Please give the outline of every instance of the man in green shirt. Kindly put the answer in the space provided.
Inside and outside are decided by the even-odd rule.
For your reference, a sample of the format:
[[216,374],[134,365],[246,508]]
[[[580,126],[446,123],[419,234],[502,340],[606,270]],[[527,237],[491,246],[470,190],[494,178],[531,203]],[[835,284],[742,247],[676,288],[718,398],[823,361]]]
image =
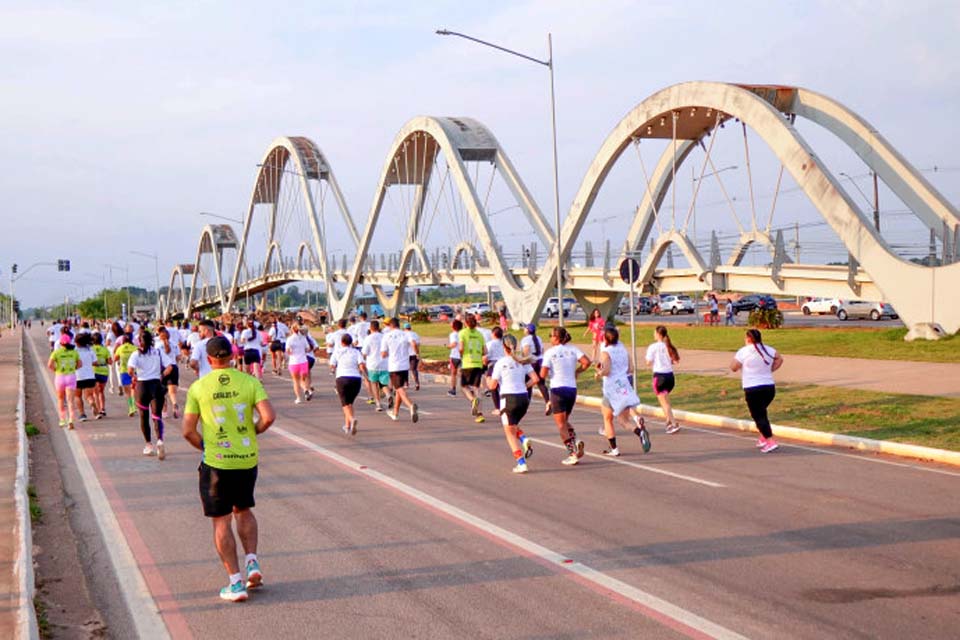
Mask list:
[[[257,559],[258,523],[251,509],[255,506],[254,492],[257,476],[258,453],[257,436],[267,430],[275,419],[275,413],[260,380],[231,367],[232,350],[228,339],[219,336],[209,340],[206,346],[206,356],[212,371],[194,382],[189,389],[182,424],[183,434],[190,444],[204,453],[199,470],[199,486],[204,515],[212,519],[217,551],[230,577],[230,585],[220,590],[220,598],[231,601],[245,601],[248,596],[247,590],[262,586],[263,578]],[[247,578],[244,584],[237,559],[236,544],[231,525],[234,520],[244,552]],[[198,424],[201,420],[204,426],[198,431]],[[259,417],[255,419],[254,408]]]
[[481,423],[485,421],[480,404],[481,400],[480,388],[483,371],[483,358],[486,354],[486,347],[483,334],[477,329],[477,320],[475,315],[468,313],[465,319],[467,326],[459,332],[459,347],[461,354],[461,386],[464,393],[471,402],[471,410],[476,422]]

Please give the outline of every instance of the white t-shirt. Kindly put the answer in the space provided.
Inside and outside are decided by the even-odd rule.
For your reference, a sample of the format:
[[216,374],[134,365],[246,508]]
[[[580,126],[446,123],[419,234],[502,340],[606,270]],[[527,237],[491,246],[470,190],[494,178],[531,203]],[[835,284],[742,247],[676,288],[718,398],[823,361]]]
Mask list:
[[289,356],[288,363],[291,365],[303,364],[308,362],[307,353],[310,349],[310,344],[306,337],[298,333],[291,335],[286,341],[286,350]]
[[348,331],[344,329],[338,329],[330,333],[326,334],[325,338],[326,348],[328,356],[331,356],[336,347],[341,344],[341,338],[344,333],[348,333]]
[[353,339],[353,345],[361,345],[363,340],[369,333],[369,322],[363,321],[359,321],[351,325],[347,330]]
[[459,348],[459,333],[454,331],[449,334],[448,340],[448,344],[454,345],[450,351],[449,357],[452,359],[461,360],[461,354]]
[[141,353],[139,350],[132,354],[128,362],[128,369],[131,368],[136,371],[136,376],[139,381],[152,380],[160,380],[163,369],[175,363],[164,353],[155,347],[151,347],[146,353]]
[[[419,355],[419,348],[421,344],[421,339],[419,335],[412,330],[404,330],[404,334],[405,334],[410,345],[410,353],[411,357]],[[415,344],[416,348],[413,348]]]
[[94,378],[93,365],[97,362],[97,357],[94,351],[89,348],[77,348],[76,350],[80,360],[80,365],[76,371],[76,380],[88,380]]
[[409,343],[403,331],[392,331],[384,337],[381,346],[381,354],[387,353],[387,371],[394,372],[408,371],[410,365],[409,361],[410,349]]
[[[492,378],[498,382],[501,396],[513,394],[527,394],[526,381],[526,376],[533,371],[531,365],[518,363],[513,357],[501,357],[497,362],[493,369]],[[503,401],[500,406],[503,408]]]
[[173,326],[164,326],[169,336],[170,342],[179,345],[182,341],[180,330]]
[[170,340],[169,338],[170,352],[168,355],[166,352],[162,342],[158,340],[156,346],[159,350],[163,351],[167,357],[176,363],[178,359],[180,354],[180,350],[179,343],[175,341],[171,335]]
[[[361,349],[361,353],[365,358],[365,364],[368,371],[377,371],[384,370],[386,365],[381,356],[381,346],[383,334],[379,332],[371,332],[364,340]],[[382,362],[384,366],[381,366]]]
[[493,337],[491,329],[483,328],[478,326],[477,329],[483,336],[485,343],[491,341]]
[[192,333],[191,335],[198,336],[191,351],[190,360],[198,362],[198,377],[202,377],[213,370],[207,358],[207,354],[206,349],[209,338],[204,339],[199,337],[199,333]]
[[498,339],[492,339],[486,342],[487,357],[490,364],[494,364],[506,356],[503,346],[502,340]]
[[345,347],[341,344],[336,347],[330,361],[336,368],[335,377],[338,378],[344,377],[357,378],[361,377],[359,366],[364,360],[361,352],[352,347]]
[[249,350],[260,351],[261,347],[261,341],[259,332],[255,329],[251,329],[248,327],[243,330],[240,335],[240,342],[244,350]]
[[653,373],[673,373],[673,364],[671,360],[670,355],[665,343],[657,341],[648,346],[645,358],[646,362],[652,366]]
[[535,360],[542,359],[544,352],[544,346],[542,340],[537,338],[540,344],[540,352],[538,355],[537,352],[536,345],[534,341],[534,335],[528,334],[521,339],[520,345],[521,353],[525,355],[531,355]]
[[742,364],[742,388],[746,389],[759,386],[775,385],[772,369],[773,362],[778,352],[772,347],[765,344],[761,346],[750,344],[741,348],[736,352],[735,359]]
[[199,332],[193,331],[186,337],[185,343],[190,347],[191,351],[195,350],[197,346],[201,339]]
[[577,347],[569,345],[556,345],[547,350],[543,358],[542,367],[550,370],[550,388],[577,388],[576,373],[579,359],[585,355]]

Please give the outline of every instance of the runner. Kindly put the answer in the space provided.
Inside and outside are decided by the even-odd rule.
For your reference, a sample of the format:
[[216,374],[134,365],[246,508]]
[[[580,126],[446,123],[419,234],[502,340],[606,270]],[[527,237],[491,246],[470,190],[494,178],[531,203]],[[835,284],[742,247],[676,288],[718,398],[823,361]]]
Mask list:
[[449,360],[450,380],[451,387],[446,394],[452,397],[457,397],[456,389],[458,373],[461,365],[461,354],[459,342],[459,334],[463,327],[462,320],[454,319],[451,324],[452,331],[449,333],[447,346],[450,350]]
[[597,361],[604,335],[604,331],[606,326],[606,322],[598,308],[594,308],[589,317],[586,330],[583,336],[592,335],[592,360]]
[[505,356],[503,341],[503,332],[499,326],[493,329],[491,333],[492,337],[486,344],[486,354],[484,357],[484,363],[487,373],[487,387],[494,406],[493,415],[500,415],[500,398],[499,385],[493,385],[489,384],[497,361]]
[[154,420],[157,437],[156,454],[159,460],[165,460],[164,427],[162,415],[165,391],[162,379],[171,375],[175,362],[160,349],[154,347],[152,334],[145,330],[141,335],[141,343],[139,349],[131,355],[127,364],[127,369],[136,386],[136,403],[139,413],[141,430],[146,444],[142,452],[144,456],[152,456],[155,452],[151,441],[150,418]]
[[87,422],[86,405],[89,404],[93,415],[99,414],[95,399],[96,393],[96,382],[94,368],[98,357],[91,347],[93,342],[92,334],[88,331],[85,332],[81,330],[76,337],[76,352],[80,359],[80,363],[76,371],[77,403],[79,407],[79,422]]
[[484,357],[486,353],[486,345],[482,334],[478,331],[476,317],[472,314],[467,314],[466,319],[467,327],[460,331],[458,341],[462,364],[461,375],[461,387],[464,394],[471,403],[471,411],[476,423],[484,423],[485,419],[482,412],[480,388],[482,380]]
[[293,325],[291,334],[287,339],[285,348],[288,360],[288,368],[290,373],[295,395],[295,404],[302,404],[304,392],[310,392],[306,382],[309,371],[309,365],[307,354],[310,348],[310,343],[299,331],[299,326]]
[[568,421],[574,407],[577,395],[577,376],[590,366],[590,360],[577,347],[568,345],[571,339],[566,329],[561,327],[554,327],[551,332],[551,347],[544,355],[540,372],[541,379],[550,376],[550,390],[549,395],[553,418],[569,455],[561,463],[565,465],[576,465],[584,452],[584,444],[582,440],[578,440],[573,425]]
[[645,359],[648,365],[652,366],[653,376],[653,390],[667,420],[666,429],[666,434],[673,434],[679,431],[680,427],[674,418],[669,395],[674,388],[675,382],[673,364],[678,363],[680,359],[678,351],[669,338],[667,327],[659,324],[654,331],[655,342],[648,346]]
[[248,319],[246,328],[240,333],[240,343],[243,349],[243,362],[246,368],[246,373],[253,375],[262,381],[263,374],[262,370],[261,353],[262,346],[260,333],[257,330],[254,318],[252,316]]
[[419,418],[418,406],[409,399],[407,392],[409,373],[409,362],[410,346],[406,335],[400,330],[399,320],[394,316],[389,321],[390,332],[384,335],[381,346],[381,356],[387,359],[387,367],[390,383],[394,393],[394,401],[393,408],[388,410],[388,415],[393,421],[397,421],[401,403],[408,408],[412,422],[417,423]]
[[330,361],[331,367],[335,367],[336,388],[344,416],[343,432],[348,435],[355,435],[357,431],[357,424],[353,404],[362,386],[362,373],[365,369],[364,359],[359,350],[353,347],[353,337],[348,333],[341,336],[341,344],[335,349]]
[[[257,557],[258,537],[258,523],[251,509],[255,506],[254,491],[257,478],[258,452],[257,435],[266,431],[275,420],[275,414],[262,384],[256,379],[230,367],[231,346],[225,339],[218,337],[207,342],[204,353],[216,375],[204,377],[193,383],[188,391],[182,427],[183,437],[204,455],[199,470],[199,489],[204,515],[212,520],[217,552],[229,576],[230,584],[219,591],[220,599],[236,602],[248,599],[248,590],[260,587],[264,583]],[[238,561],[236,542],[232,529],[234,521],[245,556],[246,583],[244,584]],[[200,420],[206,425],[217,425],[217,429],[209,428],[197,431]]]
[[105,388],[107,383],[110,379],[110,374],[112,359],[110,351],[107,347],[103,345],[103,337],[101,333],[97,332],[93,334],[93,340],[94,344],[93,349],[97,357],[97,362],[94,367],[96,400],[98,408],[96,418],[101,419],[106,417],[105,404]]
[[333,352],[336,347],[341,344],[340,337],[343,333],[347,333],[347,319],[340,319],[337,324],[337,329],[326,333],[325,336],[326,354],[328,358],[332,357]]
[[312,372],[316,362],[316,356],[315,354],[318,349],[318,344],[310,334],[309,329],[305,324],[299,324],[299,333],[307,340],[307,351],[306,356],[308,365],[305,380],[305,387],[304,396],[307,401],[311,400],[314,394],[314,388],[312,382]]
[[[537,326],[532,323],[525,326],[526,333],[520,342],[523,357],[531,359],[531,363],[535,371],[539,373],[542,369],[543,357],[543,349],[541,340],[536,334]],[[536,385],[545,404],[544,415],[550,415],[552,411],[549,392],[544,378],[542,376]]]
[[165,405],[168,401],[172,413],[166,413],[164,417],[176,419],[180,418],[180,410],[177,397],[179,382],[179,362],[180,349],[179,344],[173,338],[168,327],[160,327],[158,334],[160,341],[159,349],[172,361],[172,367],[170,373],[163,376],[161,382],[166,391]]
[[269,332],[270,341],[270,348],[273,372],[275,376],[281,376],[281,371],[285,361],[285,345],[289,332],[288,328],[278,317],[274,322]]
[[361,349],[361,354],[365,357],[365,361],[369,398],[366,403],[376,406],[376,411],[381,413],[384,409],[381,404],[382,392],[383,388],[389,385],[389,373],[387,369],[387,362],[381,357],[383,335],[380,330],[380,323],[374,319],[370,324],[370,332],[365,339]]
[[48,361],[48,368],[55,373],[55,387],[57,396],[59,419],[59,426],[75,429],[75,419],[76,371],[80,364],[80,358],[68,335],[60,335],[59,340],[59,346],[52,352]]
[[627,417],[632,418],[633,432],[641,441],[642,450],[646,453],[651,449],[650,438],[639,410],[640,402],[629,377],[634,373],[630,355],[619,340],[619,331],[613,326],[607,326],[604,331],[604,344],[601,348],[599,361],[596,365],[596,376],[602,379],[603,398],[601,408],[604,423],[599,433],[608,439],[609,449],[601,451],[605,455],[616,457],[620,455],[616,439],[615,420],[624,422]]
[[189,363],[190,368],[197,374],[198,378],[202,377],[211,371],[211,367],[206,356],[206,346],[211,339],[215,336],[215,325],[211,320],[205,319],[199,322],[197,326],[199,339],[196,340],[191,352]]
[[409,322],[403,323],[403,329],[410,346],[410,371],[414,381],[416,391],[420,391],[419,364],[420,360],[419,356],[420,352],[421,340],[420,336],[412,328]]
[[136,413],[132,387],[132,379],[128,371],[128,362],[132,355],[137,351],[137,347],[133,343],[131,338],[125,334],[125,335],[117,339],[117,346],[114,351],[113,357],[115,362],[120,369],[119,380],[121,394],[126,396],[129,417],[133,417]]
[[773,373],[783,365],[783,358],[774,348],[764,344],[759,329],[748,329],[745,336],[745,346],[738,350],[730,366],[732,372],[742,371],[742,384],[748,409],[761,435],[756,444],[762,453],[768,453],[780,448],[774,439],[767,409],[775,397],[775,385]]
[[[496,360],[487,382],[489,388],[496,393],[499,400],[499,413],[505,436],[513,454],[516,464],[512,471],[518,474],[528,473],[526,461],[533,455],[533,448],[528,438],[519,427],[520,422],[526,413],[529,406],[530,399],[529,388],[538,381],[538,376],[525,357],[517,356],[517,339],[509,334],[503,337],[502,348],[505,354]],[[494,335],[501,331],[498,326],[494,331]]]

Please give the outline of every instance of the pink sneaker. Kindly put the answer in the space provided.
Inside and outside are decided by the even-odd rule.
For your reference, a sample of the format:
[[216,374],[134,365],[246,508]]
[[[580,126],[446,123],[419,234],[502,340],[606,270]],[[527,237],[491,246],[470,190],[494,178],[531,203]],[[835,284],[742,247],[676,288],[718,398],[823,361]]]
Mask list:
[[766,441],[766,444],[760,449],[761,453],[769,453],[777,450],[780,446],[773,440],[771,439]]
[[755,445],[756,448],[760,448],[764,447],[767,443],[767,441],[764,437],[760,437],[757,441]]

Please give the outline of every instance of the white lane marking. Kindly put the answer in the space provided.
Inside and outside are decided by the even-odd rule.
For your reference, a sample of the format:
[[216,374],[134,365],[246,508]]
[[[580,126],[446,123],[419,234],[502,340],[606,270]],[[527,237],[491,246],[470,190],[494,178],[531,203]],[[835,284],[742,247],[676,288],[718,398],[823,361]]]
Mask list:
[[[148,639],[169,639],[170,635],[149,589],[102,487],[94,471],[76,431],[65,431],[65,436],[86,492],[102,538],[119,584],[120,590],[138,637]],[[55,408],[57,401],[54,386],[38,353],[33,338],[26,336],[36,363]]]
[[[929,467],[870,457],[866,454],[859,454],[836,451],[825,447],[821,448],[796,444],[779,440],[780,447],[790,447],[812,452],[841,457],[865,462],[881,464],[955,477],[960,477],[960,472],[955,472],[933,467]],[[692,427],[686,424],[681,427],[685,430],[689,430],[721,437],[727,437],[750,440],[753,436],[742,435],[741,432],[729,433],[715,429]]]
[[556,568],[570,573],[638,604],[698,632],[714,638],[731,639],[745,639],[741,635],[658,597],[576,561],[572,562],[565,556],[417,489],[383,473],[374,470],[322,446],[279,427],[273,427],[270,431],[355,472],[377,481],[429,507],[543,560]]
[[[584,455],[597,458],[606,461],[636,468],[647,471],[664,475],[678,479],[695,483],[714,488],[726,488],[726,485],[719,483],[691,476],[673,472],[653,466],[633,462],[614,457],[606,456],[586,451]],[[565,446],[537,438],[531,438],[532,442],[559,449],[565,449]]]

